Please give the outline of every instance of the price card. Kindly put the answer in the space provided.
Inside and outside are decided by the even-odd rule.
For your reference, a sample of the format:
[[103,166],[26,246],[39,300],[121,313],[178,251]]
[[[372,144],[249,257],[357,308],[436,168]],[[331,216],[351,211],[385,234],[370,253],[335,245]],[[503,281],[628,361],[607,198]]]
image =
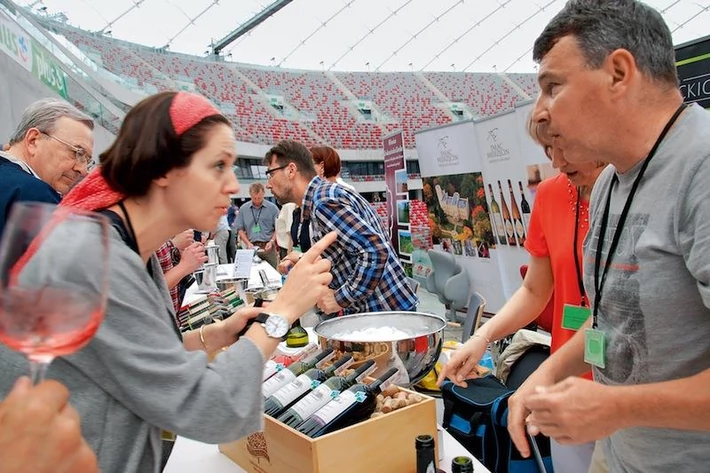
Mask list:
[[234,267],[233,277],[240,279],[249,279],[250,277],[255,249],[241,249],[236,251]]

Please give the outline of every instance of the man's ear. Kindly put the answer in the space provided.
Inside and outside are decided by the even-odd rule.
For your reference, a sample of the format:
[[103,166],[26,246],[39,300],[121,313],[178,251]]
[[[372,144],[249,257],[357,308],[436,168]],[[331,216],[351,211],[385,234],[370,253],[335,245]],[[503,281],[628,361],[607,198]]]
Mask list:
[[[36,128],[30,128],[26,133],[23,142],[29,153],[33,155],[36,151],[37,147],[37,142],[41,137],[41,132]],[[8,149],[9,149],[9,145],[6,145]],[[3,150],[5,150],[5,146],[3,146]]]
[[616,94],[625,92],[636,77],[639,71],[634,57],[632,53],[625,49],[616,49],[609,54],[603,66],[607,72],[610,79],[609,86],[612,92]]

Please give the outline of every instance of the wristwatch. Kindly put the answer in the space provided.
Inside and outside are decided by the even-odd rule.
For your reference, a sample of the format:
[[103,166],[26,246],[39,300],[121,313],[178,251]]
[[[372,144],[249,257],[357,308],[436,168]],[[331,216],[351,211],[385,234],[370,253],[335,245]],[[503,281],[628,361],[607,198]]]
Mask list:
[[290,328],[290,323],[286,318],[278,314],[261,312],[252,320],[261,324],[269,337],[280,339],[285,336]]

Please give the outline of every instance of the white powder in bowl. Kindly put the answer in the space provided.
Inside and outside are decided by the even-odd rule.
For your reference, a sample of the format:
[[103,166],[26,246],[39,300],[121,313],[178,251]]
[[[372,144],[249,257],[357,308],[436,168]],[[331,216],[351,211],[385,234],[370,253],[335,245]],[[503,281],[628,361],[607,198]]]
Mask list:
[[414,335],[397,328],[384,326],[386,327],[372,327],[364,329],[336,333],[329,337],[338,340],[357,342],[381,342],[404,339],[413,337]]

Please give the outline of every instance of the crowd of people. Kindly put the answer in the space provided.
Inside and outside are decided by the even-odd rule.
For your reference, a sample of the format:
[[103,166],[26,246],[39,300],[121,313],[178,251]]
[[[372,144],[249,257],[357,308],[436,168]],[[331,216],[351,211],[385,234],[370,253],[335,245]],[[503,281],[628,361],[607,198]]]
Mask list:
[[[311,148],[291,139],[277,143],[265,154],[266,185],[283,209],[265,199],[265,186],[256,182],[249,189],[251,200],[235,211],[229,198],[240,188],[232,169],[238,150],[230,122],[205,98],[188,92],[163,92],[144,99],[128,112],[113,144],[100,154],[100,165],[88,173],[93,147],[91,119],[63,101],[43,99],[27,108],[0,156],[0,232],[14,202],[39,201],[98,212],[110,219],[110,287],[105,319],[93,340],[81,352],[56,360],[47,372],[53,380],[34,386],[23,376],[27,364],[21,355],[0,346],[0,472],[159,472],[161,465],[161,429],[208,443],[229,442],[262,428],[261,366],[272,355],[282,336],[269,327],[292,323],[316,304],[324,313],[353,313],[392,310],[416,311],[417,301],[380,220],[366,200],[339,179],[339,156],[331,147]],[[704,471],[710,461],[710,227],[710,114],[696,105],[684,105],[679,89],[670,30],[656,10],[636,0],[569,0],[533,44],[540,88],[528,129],[561,174],[540,183],[525,247],[531,255],[522,288],[453,355],[439,377],[465,386],[489,344],[534,321],[554,293],[552,354],[509,399],[508,430],[522,456],[531,455],[528,434],[542,433],[553,439],[553,460],[558,473]],[[226,320],[181,335],[176,324],[181,282],[204,261],[204,242],[193,230],[210,234],[228,262],[230,241],[254,250],[288,277],[268,311],[278,324],[254,324],[241,336],[237,336],[260,308],[241,309]],[[80,260],[51,268],[57,280],[77,285],[90,284],[78,269],[93,262]],[[49,251],[80,251],[78,240],[48,240]],[[587,311],[588,320],[574,329],[566,321],[571,311]]]

